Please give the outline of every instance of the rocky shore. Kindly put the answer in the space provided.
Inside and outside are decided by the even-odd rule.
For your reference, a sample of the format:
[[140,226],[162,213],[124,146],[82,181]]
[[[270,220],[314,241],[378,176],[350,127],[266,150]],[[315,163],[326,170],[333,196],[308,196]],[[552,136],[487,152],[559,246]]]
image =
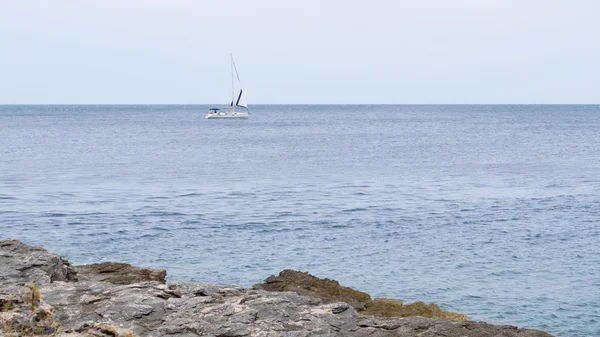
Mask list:
[[227,337],[257,336],[272,337],[344,336],[469,337],[549,337],[546,332],[470,321],[465,315],[445,311],[434,304],[417,303],[407,304],[395,299],[373,299],[367,294],[340,285],[337,281],[318,278],[307,273],[285,270],[250,289],[241,287],[183,283],[165,283],[166,271],[140,268],[121,263],[104,263],[82,266],[74,266],[57,255],[15,240],[0,241],[0,336],[111,336],[115,337],[152,336],[204,336]]

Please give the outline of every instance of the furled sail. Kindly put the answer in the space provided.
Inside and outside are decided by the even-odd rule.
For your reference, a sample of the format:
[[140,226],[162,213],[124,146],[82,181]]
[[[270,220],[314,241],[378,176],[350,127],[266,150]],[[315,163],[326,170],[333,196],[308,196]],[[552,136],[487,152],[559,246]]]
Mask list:
[[243,90],[241,88],[240,91],[236,104],[236,106],[241,107],[247,108],[247,105],[245,97],[243,94]]

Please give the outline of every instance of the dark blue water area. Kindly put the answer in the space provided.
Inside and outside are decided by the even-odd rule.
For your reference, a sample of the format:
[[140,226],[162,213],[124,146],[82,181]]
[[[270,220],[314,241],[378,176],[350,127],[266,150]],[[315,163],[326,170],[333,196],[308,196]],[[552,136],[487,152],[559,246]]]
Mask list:
[[78,264],[117,260],[141,266],[168,269],[168,280],[250,286],[287,267],[334,279],[375,296],[437,303],[445,309],[464,313],[476,320],[541,329],[558,336],[600,336],[600,105],[267,105],[251,107],[249,120],[204,120],[205,106],[0,106],[0,239],[14,238],[49,249]]

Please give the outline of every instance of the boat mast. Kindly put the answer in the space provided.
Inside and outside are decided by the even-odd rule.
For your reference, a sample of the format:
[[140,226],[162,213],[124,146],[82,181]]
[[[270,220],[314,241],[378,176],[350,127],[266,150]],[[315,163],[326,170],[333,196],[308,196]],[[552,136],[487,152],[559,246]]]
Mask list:
[[235,111],[235,102],[234,83],[234,73],[233,75],[234,70],[233,68],[234,66],[232,54],[230,54],[231,62],[231,69],[232,87],[232,112]]

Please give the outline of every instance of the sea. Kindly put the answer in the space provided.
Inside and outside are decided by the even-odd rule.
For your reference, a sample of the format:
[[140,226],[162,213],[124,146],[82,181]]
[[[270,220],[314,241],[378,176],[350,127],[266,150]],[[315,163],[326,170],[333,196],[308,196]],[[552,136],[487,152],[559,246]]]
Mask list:
[[168,270],[168,281],[231,284],[249,287],[286,268],[306,271],[321,278],[327,277],[376,297],[438,303],[443,309],[463,313],[475,320],[543,330],[559,337],[600,336],[600,105],[251,105],[249,120],[206,120],[203,115],[210,105],[4,105],[0,107],[0,239],[16,239],[51,250],[76,264],[115,261]]

